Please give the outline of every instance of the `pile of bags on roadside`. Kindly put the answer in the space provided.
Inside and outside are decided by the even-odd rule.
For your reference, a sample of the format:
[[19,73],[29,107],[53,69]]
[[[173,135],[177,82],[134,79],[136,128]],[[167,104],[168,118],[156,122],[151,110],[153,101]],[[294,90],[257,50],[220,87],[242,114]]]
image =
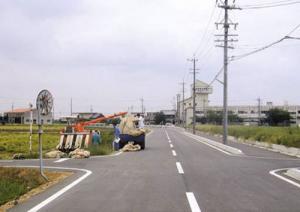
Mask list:
[[121,134],[126,134],[134,136],[138,136],[144,134],[145,134],[145,130],[143,129],[136,128],[136,122],[139,120],[135,117],[130,115],[123,118],[121,118],[121,121],[119,125],[119,128],[121,132]]
[[47,158],[72,158],[76,159],[89,158],[90,156],[90,152],[86,150],[77,148],[73,151],[69,152],[69,154],[62,152],[58,150],[56,150],[46,153],[45,156]]
[[132,152],[141,150],[141,146],[137,144],[138,145],[134,145],[134,142],[127,142],[129,143],[125,145],[122,149],[123,152]]

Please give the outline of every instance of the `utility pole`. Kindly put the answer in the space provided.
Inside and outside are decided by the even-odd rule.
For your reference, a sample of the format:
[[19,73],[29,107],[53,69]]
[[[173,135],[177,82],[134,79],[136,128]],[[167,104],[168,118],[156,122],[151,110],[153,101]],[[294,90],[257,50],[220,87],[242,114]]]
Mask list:
[[258,103],[258,125],[262,124],[261,123],[261,98],[260,97],[257,99]]
[[186,128],[185,122],[186,124],[185,113],[185,84],[184,79],[182,83],[181,82],[182,86],[182,113],[183,127]]
[[177,124],[181,123],[180,122],[180,94],[177,94],[177,114],[176,112],[177,116]]
[[[224,56],[223,61],[224,65],[224,69],[223,90],[223,143],[227,145],[228,127],[228,73],[227,75],[228,69],[228,48],[233,49],[233,47],[228,45],[229,42],[236,42],[239,40],[233,39],[228,40],[229,35],[230,36],[238,36],[235,34],[230,35],[228,34],[230,26],[234,26],[235,30],[238,24],[236,23],[229,22],[228,11],[234,9],[240,9],[238,8],[237,8],[233,5],[230,6],[228,3],[228,0],[224,0],[221,5],[218,5],[218,7],[224,9],[224,21],[222,22],[216,23],[217,30],[219,25],[222,25],[224,29],[224,34],[220,35],[215,35],[217,36],[221,36],[225,39],[223,40],[217,39],[216,42],[223,42],[223,45],[215,45],[218,47],[222,47],[224,51]],[[235,0],[232,1],[235,2]]]
[[189,59],[187,59],[193,63],[193,67],[192,71],[193,69],[192,75],[193,73],[193,134],[195,134],[195,130],[196,118],[196,104],[195,100],[196,94],[195,96],[196,92],[195,84],[196,82],[196,73],[199,73],[195,71],[199,69],[196,69],[196,62],[199,60],[194,57],[195,58]]
[[73,109],[72,106],[73,108],[72,103],[72,99],[71,97],[70,106],[70,112],[72,117],[73,111]]

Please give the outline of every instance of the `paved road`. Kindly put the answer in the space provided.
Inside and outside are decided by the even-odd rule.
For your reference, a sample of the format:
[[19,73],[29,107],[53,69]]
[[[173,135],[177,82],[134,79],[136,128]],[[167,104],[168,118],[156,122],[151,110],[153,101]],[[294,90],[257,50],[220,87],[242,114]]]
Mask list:
[[[229,145],[236,145],[247,155],[241,156],[234,156],[223,153],[187,136],[180,128],[159,128],[153,130],[153,133],[147,136],[146,151],[131,153],[126,153],[113,157],[101,157],[82,160],[67,160],[57,164],[52,160],[47,160],[46,165],[51,166],[70,167],[91,170],[92,174],[54,200],[42,207],[39,211],[116,211],[129,212],[164,211],[168,212],[201,211],[247,211],[300,211],[300,188],[288,183],[269,174],[270,170],[292,167],[300,167],[300,160],[290,157],[244,145],[234,144]],[[76,171],[76,174],[59,185],[52,188],[41,194],[34,197],[29,201],[14,208],[10,211],[26,211],[34,207],[53,194],[88,173]],[[37,161],[23,161],[21,162],[0,162],[3,165],[38,165]]]

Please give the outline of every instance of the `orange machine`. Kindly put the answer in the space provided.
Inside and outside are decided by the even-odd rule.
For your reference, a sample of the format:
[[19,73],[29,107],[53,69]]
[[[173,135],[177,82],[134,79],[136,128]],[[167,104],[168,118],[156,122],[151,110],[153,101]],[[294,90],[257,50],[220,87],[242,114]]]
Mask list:
[[74,125],[73,125],[75,132],[84,132],[84,130],[85,126],[89,126],[89,125],[105,121],[106,120],[121,116],[123,116],[127,114],[127,112],[121,112],[117,113],[114,114],[110,115],[109,115],[102,117],[89,121],[83,122],[79,122]]
[[82,122],[78,122],[75,124],[71,124],[67,126],[65,130],[63,130],[60,134],[60,140],[58,146],[57,144],[57,149],[64,152],[69,152],[74,150],[78,148],[86,148],[90,145],[91,135],[89,131],[84,129],[86,128],[84,127],[97,123],[102,122],[106,120],[121,116],[123,116],[127,114],[127,112],[119,112],[121,113],[117,113],[110,115],[105,116],[89,121]]

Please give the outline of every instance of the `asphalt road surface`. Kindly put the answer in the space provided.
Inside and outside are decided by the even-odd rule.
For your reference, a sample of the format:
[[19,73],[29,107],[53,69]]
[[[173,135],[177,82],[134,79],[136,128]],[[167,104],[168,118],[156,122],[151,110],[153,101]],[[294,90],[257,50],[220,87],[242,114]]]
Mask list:
[[[103,157],[96,157],[79,160],[45,160],[45,165],[52,167],[76,168],[74,175],[61,183],[34,197],[25,203],[16,206],[9,211],[45,211],[58,212],[65,211],[142,212],[154,211],[175,212],[205,211],[209,212],[260,211],[264,212],[285,211],[300,211],[300,188],[270,174],[270,171],[283,168],[300,167],[300,159],[240,144],[233,143],[229,144],[243,151],[244,155],[239,156],[225,153],[200,142],[202,138],[196,139],[187,136],[181,128],[155,128],[146,139],[146,150],[138,152],[123,153],[115,156]],[[1,161],[0,165],[13,166],[39,165],[37,160],[27,160],[25,161]]]

